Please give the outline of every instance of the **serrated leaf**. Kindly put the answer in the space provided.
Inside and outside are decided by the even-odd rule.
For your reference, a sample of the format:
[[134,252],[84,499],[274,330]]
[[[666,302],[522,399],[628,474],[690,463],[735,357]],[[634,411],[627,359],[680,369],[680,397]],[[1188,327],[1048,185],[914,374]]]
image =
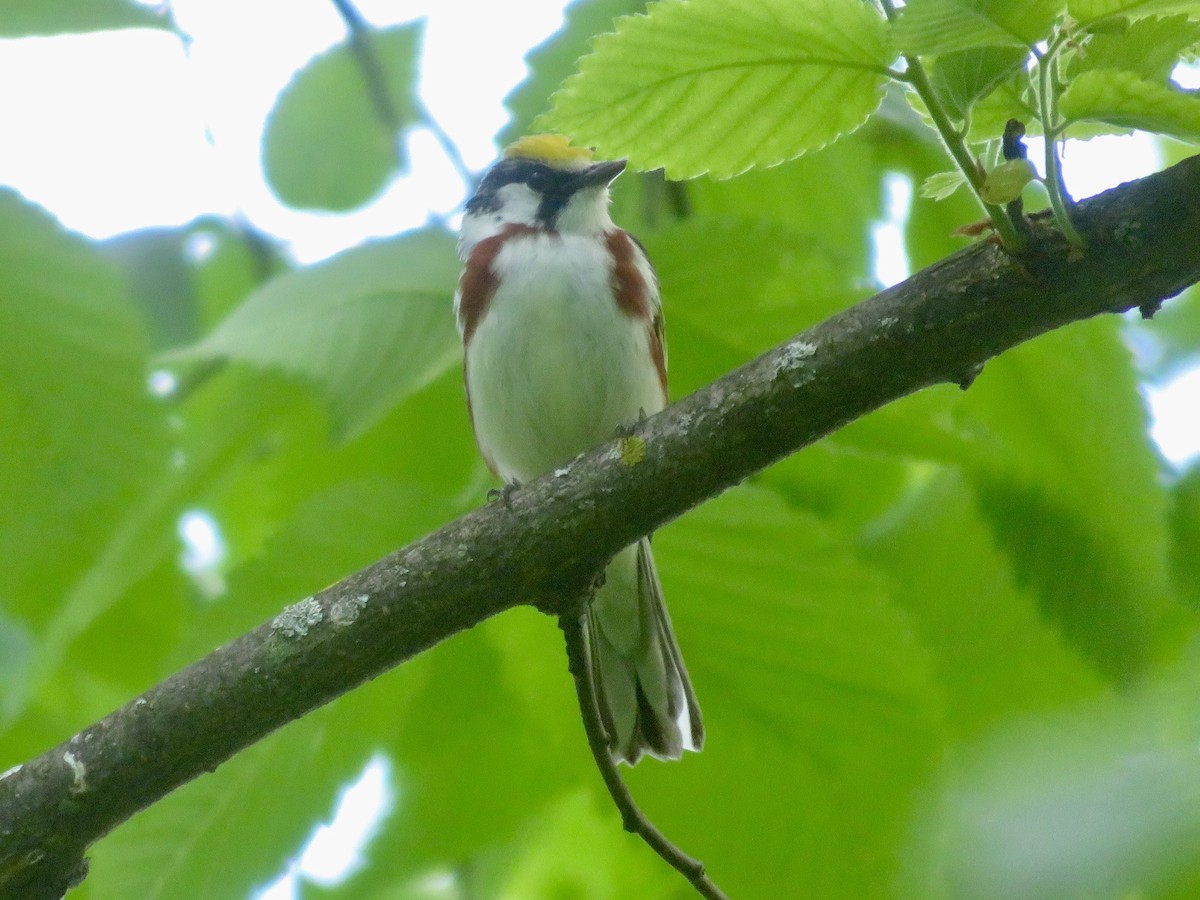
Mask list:
[[1021,68],[1015,75],[975,103],[972,109],[971,130],[968,136],[970,141],[979,142],[997,139],[1002,136],[1008,120],[1015,118],[1025,124],[1028,137],[1040,135],[1042,130],[1034,104],[1029,72]]
[[887,45],[884,22],[874,7],[851,0],[816,0],[803,6],[783,0],[756,0],[733,7],[718,0],[666,0],[651,7],[647,14],[619,19],[615,33],[597,39],[592,53],[580,61],[580,69],[553,98],[553,107],[542,123],[595,147],[605,156],[627,155],[637,169],[664,168],[669,178],[687,178],[706,173],[719,178],[792,159],[829,143],[859,127],[881,101],[893,55]]
[[315,382],[329,407],[336,434],[347,439],[361,433],[399,401],[431,382],[457,360],[460,352],[450,304],[459,269],[452,235],[432,228],[365,244],[321,263],[277,277],[250,295],[218,328],[195,346],[175,351],[164,358],[168,364],[225,359],[277,370]]
[[127,0],[7,0],[0,7],[0,37],[18,37],[129,28],[173,28],[171,16],[166,12]]
[[1093,120],[1125,128],[1132,128],[1165,134],[1193,142],[1200,141],[1200,95],[1148,80],[1132,72],[1100,69],[1084,72],[1070,83],[1060,98],[1059,109],[1064,118],[1072,121]]
[[1200,22],[1190,20],[1185,14],[1166,17],[1150,17],[1128,22],[1124,19],[1110,20],[1125,23],[1127,27],[1112,33],[1093,33],[1082,47],[1071,55],[1066,69],[1069,83],[1085,71],[1093,69],[1116,69],[1135,73],[1155,82],[1165,83],[1169,79],[1182,51],[1200,42]]
[[894,40],[904,53],[920,56],[987,47],[1029,47],[1048,35],[1054,22],[1064,8],[1063,0],[911,0],[905,7],[893,27]]
[[936,201],[944,200],[955,193],[959,187],[966,183],[965,177],[961,171],[956,170],[952,171],[935,173],[926,178],[921,187],[921,196]]
[[1028,57],[1028,51],[1022,47],[978,47],[942,55],[937,58],[932,70],[931,83],[936,93],[952,114],[961,120],[966,118],[977,101],[985,97],[1001,84],[1022,68]]
[[1200,5],[1194,0],[1067,0],[1067,10],[1071,17],[1082,25],[1110,16],[1120,15],[1135,16],[1168,14],[1176,12],[1186,13],[1192,18],[1200,17]]
[[612,30],[614,19],[645,10],[645,0],[573,0],[564,11],[564,24],[557,32],[525,56],[529,74],[504,100],[513,118],[499,136],[499,143],[503,146],[530,132],[535,118],[546,110],[549,98],[576,69],[579,59],[586,55],[594,36]]
[[[379,85],[369,85],[356,49],[346,42],[321,55],[296,74],[278,98],[268,118],[263,137],[263,166],[268,183],[284,203],[299,208],[346,210],[360,206],[379,192],[391,174],[407,165],[400,132],[421,120],[417,91],[417,63],[424,24],[419,22],[369,33],[369,42],[382,74]],[[378,90],[386,91],[389,113],[386,119],[379,106]]]

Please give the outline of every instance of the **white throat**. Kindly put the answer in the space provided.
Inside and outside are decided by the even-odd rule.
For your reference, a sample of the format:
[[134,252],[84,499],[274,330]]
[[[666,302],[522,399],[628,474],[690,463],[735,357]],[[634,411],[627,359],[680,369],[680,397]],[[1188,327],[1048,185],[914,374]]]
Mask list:
[[508,225],[519,225],[566,234],[586,236],[602,235],[615,227],[609,212],[609,193],[607,185],[600,185],[581,189],[574,194],[549,226],[538,218],[541,196],[524,183],[512,183],[503,186],[498,192],[500,207],[491,211],[465,215],[460,231],[459,255],[465,261],[474,247],[481,241],[498,234]]

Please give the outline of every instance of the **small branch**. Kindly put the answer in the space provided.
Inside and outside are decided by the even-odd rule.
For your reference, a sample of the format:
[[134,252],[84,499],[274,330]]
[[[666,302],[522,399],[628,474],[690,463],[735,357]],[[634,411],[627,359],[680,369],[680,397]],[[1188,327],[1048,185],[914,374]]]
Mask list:
[[1061,33],[1051,44],[1043,54],[1034,51],[1038,61],[1038,81],[1037,98],[1043,133],[1045,168],[1045,182],[1050,203],[1056,222],[1072,245],[1084,249],[1086,243],[1070,218],[1070,201],[1063,181],[1058,153],[1059,128],[1056,119],[1053,71],[1057,65],[1057,52],[1063,41]]
[[376,115],[385,128],[395,137],[402,130],[403,126],[388,86],[385,71],[374,49],[371,39],[371,27],[349,0],[331,0],[347,26],[351,49],[359,68]]
[[[380,121],[394,135],[398,135],[404,127],[392,98],[384,69],[374,49],[371,34],[373,29],[349,0],[331,0],[347,26],[351,48],[362,74],[373,106]],[[467,188],[474,188],[478,177],[467,165],[456,144],[422,104],[421,109],[421,121],[432,133]]]
[[435,137],[454,168],[468,190],[472,192],[477,185],[480,176],[469,167],[464,159],[458,146],[427,109],[422,104],[422,118],[425,125]]
[[588,650],[583,632],[583,614],[570,613],[559,616],[558,623],[565,636],[569,670],[573,678],[589,747],[607,789],[621,815],[624,829],[642,838],[660,857],[683,875],[700,895],[711,900],[729,900],[719,887],[707,876],[703,863],[686,854],[666,837],[641,811],[621,777],[610,753],[593,682],[589,675]]
[[[983,179],[974,159],[966,145],[963,133],[954,127],[936,94],[920,60],[915,56],[904,55],[904,60],[907,68],[904,77],[897,79],[909,83],[924,103],[947,150],[964,175],[969,186],[990,219],[1004,246],[1013,251],[1019,250],[1023,244],[1022,234],[1003,208],[985,201],[981,192]],[[892,20],[899,14],[892,0],[881,0],[887,19]]]

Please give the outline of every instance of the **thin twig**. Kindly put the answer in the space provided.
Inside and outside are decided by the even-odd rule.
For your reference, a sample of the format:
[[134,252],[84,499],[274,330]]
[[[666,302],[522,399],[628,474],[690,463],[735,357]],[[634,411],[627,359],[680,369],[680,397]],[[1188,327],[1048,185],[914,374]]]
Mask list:
[[[349,0],[331,0],[346,24],[349,35],[350,46],[364,79],[370,99],[378,117],[385,127],[395,135],[404,128],[388,86],[385,70],[374,49],[371,36],[372,28]],[[476,186],[477,176],[467,165],[458,147],[424,105],[420,104],[421,121],[432,133],[465,185],[471,190]]]
[[381,123],[394,134],[402,130],[402,124],[389,90],[383,66],[375,52],[371,40],[371,27],[349,0],[332,0],[348,29],[351,50],[363,77],[370,100]]
[[704,864],[685,853],[673,843],[642,813],[620,775],[610,753],[594,687],[588,675],[588,651],[584,637],[582,614],[567,614],[559,617],[559,626],[565,637],[569,669],[574,681],[589,747],[606,787],[621,815],[624,830],[640,837],[664,860],[683,875],[702,896],[711,900],[728,900],[727,896],[706,874]]

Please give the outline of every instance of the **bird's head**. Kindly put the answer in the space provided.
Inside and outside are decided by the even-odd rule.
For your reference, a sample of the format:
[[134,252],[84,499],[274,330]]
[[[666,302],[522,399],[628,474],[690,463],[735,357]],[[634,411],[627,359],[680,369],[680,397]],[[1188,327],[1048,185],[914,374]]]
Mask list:
[[479,229],[477,239],[498,231],[507,225],[522,225],[542,230],[564,233],[599,234],[611,229],[613,223],[608,212],[608,185],[625,169],[625,160],[594,162],[590,150],[571,146],[565,137],[553,133],[524,137],[507,148],[504,157],[490,169],[467,205],[463,231]]

